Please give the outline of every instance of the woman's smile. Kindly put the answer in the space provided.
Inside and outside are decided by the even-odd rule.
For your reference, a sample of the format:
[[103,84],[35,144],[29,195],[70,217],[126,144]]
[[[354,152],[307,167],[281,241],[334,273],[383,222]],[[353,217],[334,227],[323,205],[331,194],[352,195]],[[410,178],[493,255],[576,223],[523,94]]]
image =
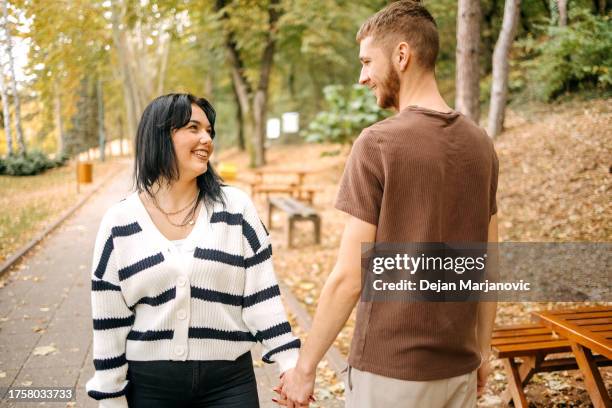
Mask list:
[[209,151],[206,149],[197,149],[193,151],[192,150],[193,155],[199,160],[204,162],[208,161],[209,155]]

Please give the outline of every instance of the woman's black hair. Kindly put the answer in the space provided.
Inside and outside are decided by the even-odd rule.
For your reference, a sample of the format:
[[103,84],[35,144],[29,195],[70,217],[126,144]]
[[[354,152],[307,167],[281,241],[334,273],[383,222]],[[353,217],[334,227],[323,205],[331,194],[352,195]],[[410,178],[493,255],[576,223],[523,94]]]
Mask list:
[[[146,192],[152,196],[151,186],[159,182],[171,183],[179,179],[179,170],[172,139],[172,131],[186,126],[191,118],[192,110],[192,104],[199,106],[204,112],[211,126],[210,136],[214,141],[215,133],[214,129],[216,114],[214,108],[206,99],[196,97],[191,94],[173,93],[157,97],[147,106],[142,115],[137,131],[135,147],[134,181],[135,187],[139,192]],[[225,203],[221,188],[224,184],[209,161],[207,171],[196,178],[197,185],[199,189],[198,201]]]

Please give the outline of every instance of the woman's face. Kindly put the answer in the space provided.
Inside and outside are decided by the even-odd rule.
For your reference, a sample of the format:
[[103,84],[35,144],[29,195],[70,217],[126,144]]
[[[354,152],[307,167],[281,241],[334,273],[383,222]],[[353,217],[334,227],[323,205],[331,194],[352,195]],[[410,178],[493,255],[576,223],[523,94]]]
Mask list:
[[172,132],[172,138],[178,164],[179,176],[183,180],[196,178],[207,171],[207,164],[214,150],[211,135],[210,137],[211,126],[204,112],[199,106],[192,104],[192,112],[190,120],[185,126]]

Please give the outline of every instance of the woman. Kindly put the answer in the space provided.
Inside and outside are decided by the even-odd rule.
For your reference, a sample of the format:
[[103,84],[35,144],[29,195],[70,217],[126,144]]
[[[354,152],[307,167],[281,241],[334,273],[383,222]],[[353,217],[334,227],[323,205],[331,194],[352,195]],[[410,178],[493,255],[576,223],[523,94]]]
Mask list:
[[100,407],[226,407],[247,408],[259,406],[250,350],[256,341],[262,342],[264,362],[279,362],[281,373],[294,366],[300,343],[293,335],[280,299],[280,293],[273,269],[268,235],[249,197],[240,190],[222,184],[209,162],[213,149],[215,111],[207,100],[187,94],[169,94],[157,98],[145,109],[137,131],[134,175],[136,191],[109,209],[104,216],[97,236],[94,254],[92,284],[92,311],[94,322],[93,354],[96,373],[87,384],[88,395],[100,401]]

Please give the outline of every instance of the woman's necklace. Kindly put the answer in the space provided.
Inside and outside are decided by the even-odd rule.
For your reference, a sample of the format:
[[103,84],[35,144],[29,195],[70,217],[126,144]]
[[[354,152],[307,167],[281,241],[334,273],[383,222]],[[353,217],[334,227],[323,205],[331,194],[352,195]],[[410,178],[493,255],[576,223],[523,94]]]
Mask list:
[[[188,205],[181,209],[177,211],[171,212],[167,212],[161,208],[155,197],[151,195],[152,201],[155,206],[160,212],[164,214],[168,222],[172,225],[176,227],[183,227],[194,224],[195,215],[197,206],[197,199],[200,194],[196,194],[195,198]],[[178,214],[184,211],[191,206],[193,206],[190,211],[185,218],[182,223],[176,223],[171,220],[169,216]]]
[[191,207],[198,197],[197,193],[193,200],[186,205],[186,206],[179,210],[172,212],[167,212],[161,208],[154,195],[153,197],[152,195],[152,200],[157,209],[165,215],[167,216],[174,215],[178,214],[184,211],[188,208]]

